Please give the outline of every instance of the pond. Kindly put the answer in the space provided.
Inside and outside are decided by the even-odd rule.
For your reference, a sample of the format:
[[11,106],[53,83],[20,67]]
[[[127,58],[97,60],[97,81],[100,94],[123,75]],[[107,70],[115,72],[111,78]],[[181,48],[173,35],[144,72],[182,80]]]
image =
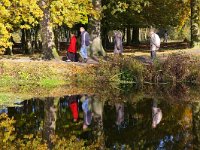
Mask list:
[[[136,86],[131,87],[127,86],[121,86],[115,90],[113,89],[103,87],[95,93],[90,94],[86,93],[71,95],[66,95],[59,97],[48,97],[36,98],[36,97],[19,102],[12,106],[1,106],[0,113],[6,113],[9,117],[13,117],[16,121],[15,126],[16,139],[23,139],[25,135],[33,135],[33,137],[41,136],[48,144],[48,149],[55,149],[55,144],[52,144],[51,135],[56,135],[60,138],[70,139],[70,137],[75,136],[75,145],[77,141],[84,140],[84,146],[88,146],[96,142],[98,146],[93,149],[111,149],[116,150],[134,149],[169,150],[176,150],[198,149],[200,142],[200,102],[198,96],[198,88],[194,87],[190,87],[183,85],[178,85],[170,87],[161,86],[157,87],[153,86],[140,87]],[[12,144],[16,144],[14,140]]]

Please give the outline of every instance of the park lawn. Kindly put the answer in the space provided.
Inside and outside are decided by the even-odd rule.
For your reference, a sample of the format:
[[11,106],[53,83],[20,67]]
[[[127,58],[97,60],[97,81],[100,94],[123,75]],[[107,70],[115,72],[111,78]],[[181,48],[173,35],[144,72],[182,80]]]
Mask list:
[[[115,63],[111,64],[113,62],[100,62],[99,66],[96,64],[74,63],[69,63],[59,60],[61,61],[51,60],[53,61],[34,60],[30,60],[30,58],[18,56],[19,57],[10,59],[6,58],[0,60],[0,103],[3,105],[10,101],[14,100],[16,102],[34,97],[61,97],[65,95],[81,94],[88,93],[95,93],[95,86],[98,86],[105,81],[106,85],[111,85],[107,81],[115,82],[115,80],[109,80],[116,76],[117,78],[116,73],[121,73],[114,71],[119,69],[116,65],[111,71],[108,67],[112,68]],[[128,63],[133,63],[132,70],[129,70],[131,74],[129,75],[139,75],[136,77],[140,77],[139,72],[145,69],[141,62],[133,62],[129,59]],[[158,57],[164,59],[172,53],[180,53],[180,50],[168,50],[163,52],[158,52]],[[132,55],[149,59],[149,50],[144,52],[126,53],[123,55]],[[196,56],[195,57],[200,55],[198,50],[188,49],[190,50],[182,50],[181,52],[189,54]],[[199,76],[198,71],[193,70],[191,73]],[[143,74],[140,78],[144,78]],[[13,105],[13,102],[9,103]]]
[[76,78],[77,74],[82,75],[80,74],[85,74],[88,69],[90,65],[74,63],[68,63],[61,61],[57,61],[51,60],[53,61],[33,61],[27,58],[22,58],[18,59],[1,59],[0,62],[0,87],[4,86],[15,85],[35,85],[45,87],[53,87],[62,85],[71,84]]
[[[94,67],[98,68],[98,64],[79,63],[65,62],[61,60],[57,60],[45,61],[40,59],[37,55],[33,55],[29,57],[21,55],[15,55],[13,56],[6,56],[0,60],[0,87],[13,86],[18,85],[22,86],[27,85],[31,85],[45,87],[53,87],[72,84],[79,82],[79,83],[84,82],[84,84],[88,83],[93,80],[94,82],[95,78]],[[184,53],[196,57],[200,56],[200,50],[196,49],[185,49],[183,50],[164,50],[158,51],[157,55],[160,60],[166,60],[167,56],[173,53]],[[142,51],[137,51],[133,53],[125,52],[124,55],[132,55],[136,58],[145,58],[145,60],[150,60],[150,52],[147,50],[140,50]],[[113,57],[113,53],[108,53],[108,57],[109,56]],[[106,69],[105,67],[101,69]]]

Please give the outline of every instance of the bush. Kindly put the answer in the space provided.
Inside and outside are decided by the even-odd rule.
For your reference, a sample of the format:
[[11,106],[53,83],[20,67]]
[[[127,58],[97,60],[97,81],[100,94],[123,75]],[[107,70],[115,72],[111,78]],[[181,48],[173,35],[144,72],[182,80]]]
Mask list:
[[[21,150],[25,150],[29,149],[33,150],[37,149],[38,150],[49,150],[48,145],[42,138],[41,139],[42,135],[38,133],[35,135],[32,134],[28,135],[24,135],[23,138],[17,138],[17,136],[15,132],[15,128],[14,127],[15,121],[13,118],[9,118],[7,114],[0,114],[0,145],[2,150],[4,149],[7,150],[7,149],[14,150],[20,149]],[[72,135],[69,139],[67,138],[61,138],[56,135],[51,135],[52,148],[53,150],[68,149],[80,149],[84,150],[91,149],[97,149],[101,146],[100,145],[98,142],[99,141],[95,142],[92,143],[88,146],[85,145],[85,141],[81,139],[79,139],[75,136]]]
[[121,68],[121,80],[124,81],[129,81],[138,83],[142,83],[143,81],[143,74],[145,69],[144,64],[143,64],[140,62],[131,57],[126,57],[122,60],[123,62]]
[[200,82],[200,70],[199,72],[200,63],[199,59],[194,58],[194,59],[190,61],[189,68],[189,73],[186,77],[186,81],[190,83],[194,83],[199,84]]
[[188,76],[189,72],[190,61],[190,57],[188,55],[181,53],[175,53],[173,54],[168,56],[168,57],[165,61],[163,65],[164,73],[166,75],[170,76],[173,80],[174,81],[181,81],[185,80],[186,76]]
[[101,81],[113,81],[121,83],[122,82],[136,82],[138,83],[143,81],[143,79],[144,65],[140,62],[136,60],[132,57],[128,56],[115,56],[114,58],[110,58],[112,59],[108,62],[101,61],[99,65],[96,69],[96,74],[97,78]]

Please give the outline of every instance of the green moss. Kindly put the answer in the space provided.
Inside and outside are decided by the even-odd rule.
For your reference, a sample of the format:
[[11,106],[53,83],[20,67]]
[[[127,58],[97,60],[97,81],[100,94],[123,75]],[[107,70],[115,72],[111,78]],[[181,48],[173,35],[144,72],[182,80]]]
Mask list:
[[60,60],[60,58],[56,49],[57,48],[53,48],[52,51],[53,55],[55,59]]

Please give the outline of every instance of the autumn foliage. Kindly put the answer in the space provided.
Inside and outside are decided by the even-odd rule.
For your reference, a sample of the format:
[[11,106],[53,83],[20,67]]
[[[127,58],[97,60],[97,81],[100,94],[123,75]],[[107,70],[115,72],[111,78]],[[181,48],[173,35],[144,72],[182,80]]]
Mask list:
[[[40,22],[43,17],[44,13],[42,10],[43,8],[40,7],[40,3],[43,1],[35,0],[0,0],[0,53],[2,52],[7,48],[12,46],[12,42],[10,40],[11,34],[15,31],[19,29],[29,29],[33,28],[40,23]],[[57,26],[66,25],[67,27],[71,27],[76,23],[82,23],[84,24],[88,22],[88,16],[96,16],[97,13],[96,13],[90,0],[57,0],[49,2],[44,6],[41,7],[49,7],[50,9],[51,19],[52,25]]]

